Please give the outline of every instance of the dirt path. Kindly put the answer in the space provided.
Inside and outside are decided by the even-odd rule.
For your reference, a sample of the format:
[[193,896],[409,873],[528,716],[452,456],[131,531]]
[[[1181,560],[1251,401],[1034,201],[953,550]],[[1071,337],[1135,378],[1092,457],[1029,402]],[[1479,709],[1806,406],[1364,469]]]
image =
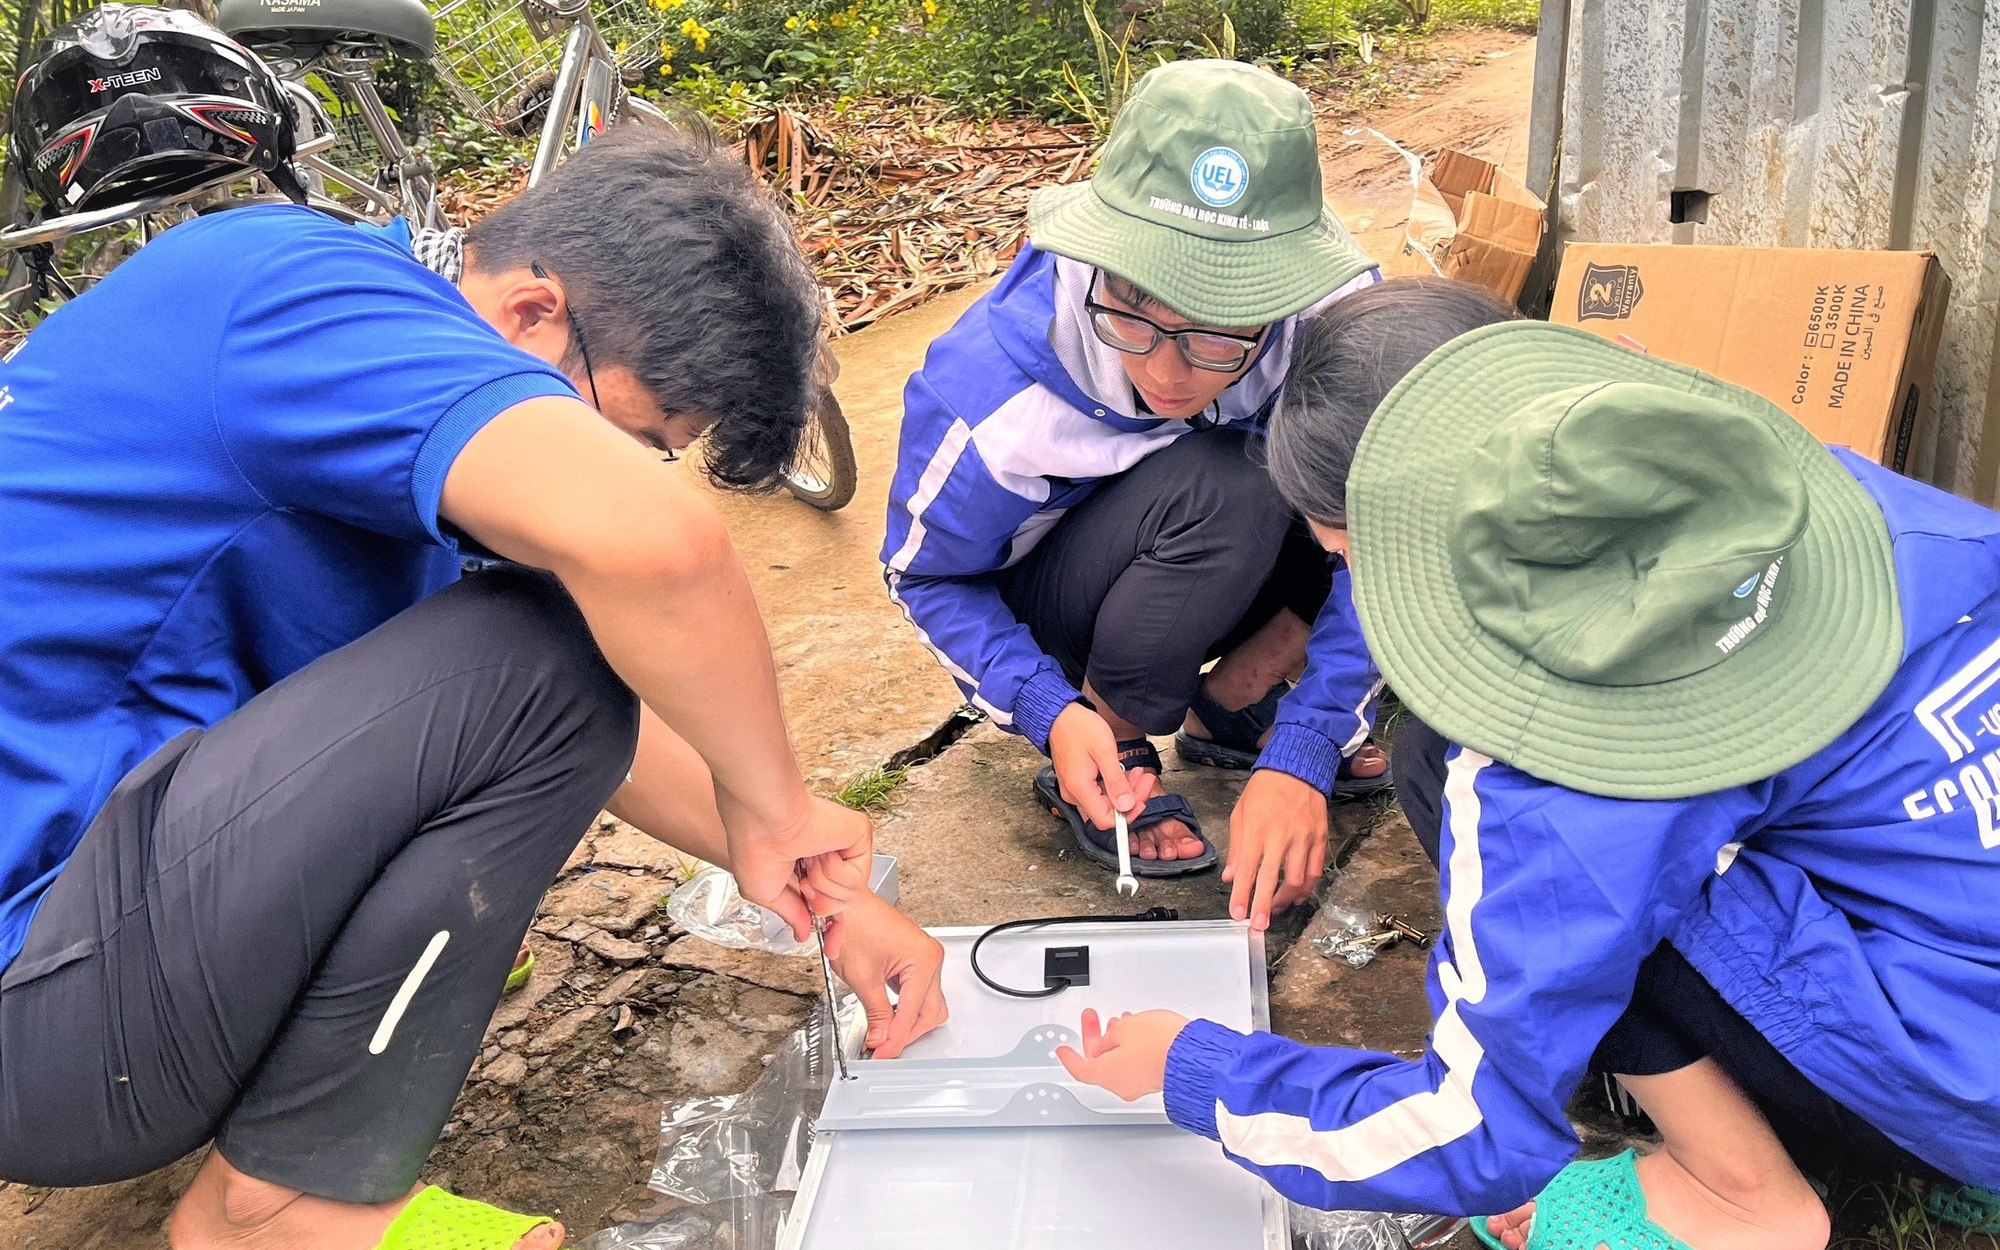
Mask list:
[[[532,940],[541,966],[527,990],[504,1003],[426,1178],[482,1198],[562,1215],[577,1235],[660,1209],[645,1187],[662,1099],[741,1090],[812,1006],[812,970],[803,963],[736,957],[677,936],[654,906],[679,875],[673,858],[643,836],[605,826],[589,835],[547,903]],[[945,297],[842,340],[839,393],[853,426],[862,487],[847,510],[824,515],[786,498],[717,497],[753,580],[771,637],[795,741],[811,780],[822,790],[931,732],[960,704],[957,691],[886,600],[877,563],[904,383],[928,345],[980,292],[974,288]],[[1057,828],[1026,800],[1027,779],[1040,759],[1020,741],[984,726],[915,776],[879,835],[882,846],[904,856],[904,903],[921,922],[941,923],[1111,908],[1107,876],[1067,854]],[[1532,42],[1515,35],[1460,31],[1436,40],[1404,79],[1418,94],[1369,111],[1369,123],[1421,149],[1453,142],[1518,166],[1523,154]],[[1336,969],[1304,946],[1277,966],[1272,1000],[1277,1026],[1312,1041],[1419,1047],[1429,1017],[1422,998],[1420,952],[1393,950],[1365,970]],[[160,1222],[194,1166],[190,1159],[147,1177],[98,1189],[55,1191],[0,1185],[0,1250],[160,1250]],[[1393,152],[1343,138],[1341,111],[1329,106],[1322,123],[1327,184],[1342,214],[1368,246],[1393,246],[1409,194]],[[1393,823],[1363,839],[1380,814],[1357,804],[1336,811],[1336,845],[1358,847],[1347,873],[1372,902],[1434,928],[1435,888],[1405,828]],[[1190,796],[1217,842],[1226,846],[1226,815],[1240,779],[1206,771],[1169,779]],[[1211,874],[1148,895],[1191,916],[1223,914],[1226,888]],[[1296,938],[1305,921],[1295,916],[1271,943],[1274,957]]]
[[1425,49],[1434,60],[1411,67],[1414,76],[1445,75],[1447,81],[1432,87],[1418,87],[1418,95],[1357,114],[1334,106],[1322,109],[1320,128],[1324,187],[1331,204],[1366,252],[1385,262],[1400,244],[1412,190],[1405,158],[1361,129],[1370,127],[1423,157],[1449,146],[1500,164],[1519,176],[1525,175],[1535,45],[1532,37],[1501,31],[1461,30],[1436,39]]

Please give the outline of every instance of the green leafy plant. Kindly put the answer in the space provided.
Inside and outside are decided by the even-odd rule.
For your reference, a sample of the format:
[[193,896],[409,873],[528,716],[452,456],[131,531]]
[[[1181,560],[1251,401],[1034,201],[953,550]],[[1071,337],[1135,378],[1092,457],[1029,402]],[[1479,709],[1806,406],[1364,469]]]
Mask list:
[[1095,89],[1066,61],[1061,65],[1065,90],[1061,98],[1067,106],[1089,123],[1100,141],[1106,137],[1129,95],[1134,80],[1131,53],[1137,18],[1129,19],[1122,35],[1114,41],[1106,33],[1097,17],[1092,0],[1083,0],[1082,15],[1089,34],[1097,65]]

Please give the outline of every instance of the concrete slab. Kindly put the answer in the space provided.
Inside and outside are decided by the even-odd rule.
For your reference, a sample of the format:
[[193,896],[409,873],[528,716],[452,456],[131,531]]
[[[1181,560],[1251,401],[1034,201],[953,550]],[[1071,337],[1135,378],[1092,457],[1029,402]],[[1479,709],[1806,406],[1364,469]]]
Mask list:
[[[1228,817],[1247,775],[1180,764],[1168,739],[1155,739],[1165,764],[1167,788],[1188,798],[1221,857],[1215,870],[1182,878],[1143,879],[1136,899],[1121,899],[1114,890],[1115,875],[1080,854],[1066,825],[1033,800],[1030,784],[1045,759],[1022,739],[983,724],[938,758],[911,773],[891,815],[877,826],[878,847],[899,856],[903,909],[921,924],[987,924],[1029,916],[1129,912],[1153,906],[1176,907],[1185,919],[1226,917],[1229,889],[1219,874],[1228,850]],[[1341,846],[1372,822],[1374,809],[1364,803],[1337,804],[1330,815],[1333,845]],[[1297,913],[1275,924],[1271,939],[1273,957],[1300,931]]]
[[[1274,1031],[1311,1044],[1362,1047],[1409,1057],[1423,1052],[1432,1019],[1424,987],[1429,952],[1404,941],[1388,947],[1362,968],[1322,955],[1312,941],[1339,928],[1330,907],[1317,913],[1298,942],[1282,954],[1272,971],[1271,1000]],[[1331,873],[1325,890],[1330,901],[1373,916],[1377,913],[1395,914],[1424,932],[1435,934],[1442,924],[1437,875],[1399,811],[1391,808],[1381,824],[1363,836],[1347,863]]]

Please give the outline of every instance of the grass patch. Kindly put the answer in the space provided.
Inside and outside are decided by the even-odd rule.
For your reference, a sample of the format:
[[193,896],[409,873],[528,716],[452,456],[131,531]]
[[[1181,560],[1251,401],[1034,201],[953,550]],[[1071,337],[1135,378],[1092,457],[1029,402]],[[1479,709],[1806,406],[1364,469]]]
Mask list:
[[889,811],[893,796],[907,780],[909,768],[878,765],[851,776],[832,796],[834,801],[855,810],[874,813]]
[[1393,689],[1385,686],[1380,698],[1374,725],[1373,738],[1380,744],[1390,744],[1404,725],[1414,716],[1402,702]]

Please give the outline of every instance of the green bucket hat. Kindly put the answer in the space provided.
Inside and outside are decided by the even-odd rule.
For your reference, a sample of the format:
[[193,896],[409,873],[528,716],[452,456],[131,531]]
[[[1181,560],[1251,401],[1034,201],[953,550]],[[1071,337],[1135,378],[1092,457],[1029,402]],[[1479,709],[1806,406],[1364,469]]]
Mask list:
[[1324,204],[1313,110],[1304,91],[1264,69],[1230,60],[1207,59],[1170,63],[1144,74],[1119,114],[1092,180],[1037,191],[1029,204],[1030,237],[1035,248],[1084,262],[1127,279],[1195,323],[1231,327],[1261,326],[1297,313],[1374,266]]
[[1860,718],[1900,664],[1902,634],[1893,550],[1882,513],[1862,486],[1805,428],[1759,395],[1567,327],[1512,321],[1465,334],[1433,352],[1382,401],[1358,446],[1347,487],[1354,600],[1370,647],[1390,685],[1414,712],[1445,737],[1549,781],[1597,795],[1646,799],[1682,798],[1764,779],[1819,751]]

